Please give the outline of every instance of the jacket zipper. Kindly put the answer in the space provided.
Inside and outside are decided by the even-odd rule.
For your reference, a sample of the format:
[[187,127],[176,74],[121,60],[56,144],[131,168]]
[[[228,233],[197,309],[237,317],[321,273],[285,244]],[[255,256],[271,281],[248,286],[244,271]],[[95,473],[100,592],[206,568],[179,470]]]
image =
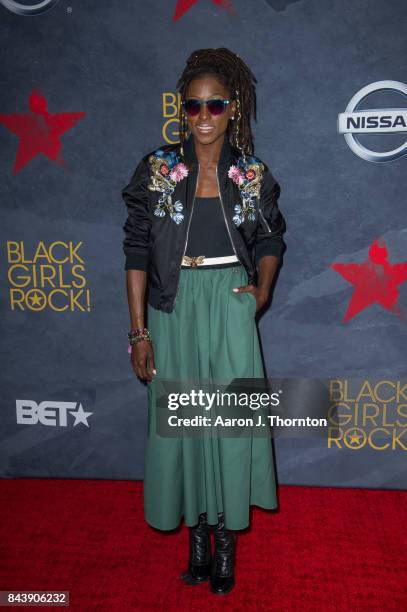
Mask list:
[[[181,267],[183,256],[185,255],[187,244],[189,231],[195,200],[196,195],[200,169],[200,165],[198,162],[198,172],[197,176],[194,196],[191,208],[191,212],[189,218],[187,229],[186,237],[184,245],[183,254],[182,254],[179,266]],[[179,292],[180,272],[178,275],[178,279],[176,293],[174,301],[174,305]]]
[[216,167],[216,174],[219,193],[220,201],[225,223],[226,225],[229,236],[232,246],[234,252],[236,257],[240,261],[239,257],[237,255],[236,251],[231,235],[229,227],[227,221],[225,212],[221,193],[218,176],[218,167]]
[[271,232],[270,226],[269,225],[265,218],[262,210],[259,205],[259,210],[261,217],[262,217],[265,224],[269,233]]

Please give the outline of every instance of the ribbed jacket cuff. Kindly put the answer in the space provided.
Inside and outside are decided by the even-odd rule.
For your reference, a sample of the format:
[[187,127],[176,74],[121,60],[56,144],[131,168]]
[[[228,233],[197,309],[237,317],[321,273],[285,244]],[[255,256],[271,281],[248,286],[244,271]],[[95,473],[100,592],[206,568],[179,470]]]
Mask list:
[[137,269],[142,270],[147,270],[148,262],[148,254],[138,254],[132,253],[126,255],[125,266],[125,270]]
[[283,245],[281,241],[268,240],[264,240],[256,244],[256,251],[255,256],[256,266],[260,259],[264,256],[269,255],[273,256],[280,257],[283,249]]

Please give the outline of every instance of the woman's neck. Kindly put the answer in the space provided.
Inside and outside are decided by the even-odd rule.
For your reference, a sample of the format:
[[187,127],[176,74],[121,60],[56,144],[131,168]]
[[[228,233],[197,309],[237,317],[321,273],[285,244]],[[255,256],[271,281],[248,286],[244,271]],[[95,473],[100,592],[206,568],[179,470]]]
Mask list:
[[199,142],[195,137],[194,141],[195,149],[196,156],[201,167],[212,167],[217,166],[220,157],[223,144],[224,140],[224,133],[219,138],[212,143],[208,144],[203,144]]

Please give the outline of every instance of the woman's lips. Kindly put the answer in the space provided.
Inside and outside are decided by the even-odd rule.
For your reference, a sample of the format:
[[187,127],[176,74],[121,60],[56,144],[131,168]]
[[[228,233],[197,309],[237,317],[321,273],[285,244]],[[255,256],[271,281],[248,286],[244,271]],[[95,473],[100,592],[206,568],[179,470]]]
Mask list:
[[197,124],[196,129],[203,134],[207,134],[213,131],[214,129],[214,127],[208,126],[198,126]]

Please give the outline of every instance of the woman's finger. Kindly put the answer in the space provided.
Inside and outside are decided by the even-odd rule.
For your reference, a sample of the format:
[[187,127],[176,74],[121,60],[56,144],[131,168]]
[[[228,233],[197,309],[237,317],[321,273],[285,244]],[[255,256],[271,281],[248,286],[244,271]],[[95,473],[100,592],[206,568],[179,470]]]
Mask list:
[[250,285],[250,284],[248,285],[241,286],[239,287],[233,288],[233,291],[237,293],[250,292],[252,292],[255,287],[254,285]]
[[241,286],[233,288],[233,291],[237,293],[240,292],[242,292],[246,290],[247,285],[243,286]]
[[154,356],[153,349],[151,348],[147,356],[147,370],[150,376],[151,377],[155,375],[156,373],[155,365],[154,360]]

